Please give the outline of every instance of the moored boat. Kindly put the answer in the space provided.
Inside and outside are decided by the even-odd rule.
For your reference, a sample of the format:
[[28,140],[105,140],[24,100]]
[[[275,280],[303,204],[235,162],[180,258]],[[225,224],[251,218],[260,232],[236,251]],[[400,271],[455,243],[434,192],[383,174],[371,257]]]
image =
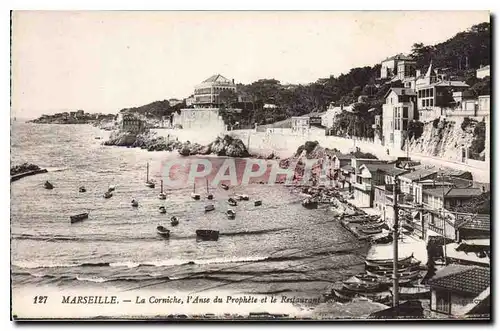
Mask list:
[[208,204],[210,205],[206,205],[204,209],[206,213],[207,212],[212,211],[216,208],[215,207],[213,204]]
[[249,200],[249,196],[244,194],[237,194],[236,197],[237,200],[243,201],[247,201]]
[[160,206],[162,207],[159,207],[159,211],[161,214],[165,214],[166,212],[166,208],[164,206]]
[[218,240],[219,236],[219,231],[214,230],[200,229],[198,230],[196,230],[196,232],[197,238],[205,240]]
[[206,180],[207,196],[205,197],[209,200],[213,200],[214,196],[209,192],[208,177]]
[[163,180],[161,180],[161,187],[160,192],[158,196],[158,197],[160,200],[164,200],[166,199],[166,195],[163,191]]
[[115,187],[116,189],[115,185],[109,185],[108,190],[108,192],[112,192],[115,191]]
[[151,180],[149,178],[149,161],[147,164],[147,170],[146,183],[145,183],[147,187],[151,188],[155,188],[155,183]]
[[229,186],[225,184],[221,184],[221,188],[225,189],[223,190],[228,190],[229,188]]
[[179,222],[177,218],[178,217],[173,216],[171,219],[171,225],[174,226],[178,225],[179,223]]
[[73,223],[79,222],[84,220],[88,218],[88,213],[81,213],[76,215],[70,216],[70,222]]
[[79,187],[79,192],[82,193],[86,192],[86,188],[84,186],[80,186],[82,187]]
[[337,290],[336,289],[332,290],[336,298],[341,300],[348,301],[352,300],[353,298],[353,294],[351,293],[346,292],[341,290]]
[[231,206],[235,206],[237,205],[237,201],[235,199],[231,198],[228,199],[228,204]]
[[166,229],[164,226],[158,225],[156,229],[158,234],[164,237],[169,237],[170,234],[170,230]]
[[200,194],[197,194],[195,191],[195,182],[193,185],[193,192],[191,194],[191,198],[195,200],[199,200],[200,198]]
[[54,188],[53,184],[52,184],[48,181],[47,180],[44,184],[45,189],[52,189]]
[[139,205],[138,201],[134,199],[131,201],[132,208],[133,207],[138,207]]
[[262,205],[262,201],[260,200],[258,200],[254,202],[254,206],[261,206]]
[[226,214],[229,219],[234,219],[236,214],[234,210],[230,209],[226,211]]
[[105,192],[103,196],[104,196],[104,198],[108,199],[112,197],[113,195],[110,191],[106,191],[108,192]]

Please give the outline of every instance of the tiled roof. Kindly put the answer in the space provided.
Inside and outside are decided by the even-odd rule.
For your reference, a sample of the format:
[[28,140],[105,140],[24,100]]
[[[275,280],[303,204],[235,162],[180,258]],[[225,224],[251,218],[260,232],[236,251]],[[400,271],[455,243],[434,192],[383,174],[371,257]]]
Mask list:
[[406,174],[402,175],[401,176],[401,177],[412,180],[413,181],[421,179],[419,178],[424,178],[432,175],[438,172],[439,171],[435,168],[422,168]]
[[425,189],[424,188],[423,193],[426,194],[434,196],[442,197],[449,189],[448,187],[441,187],[437,188],[431,188]]
[[230,80],[219,74],[214,74],[216,75],[213,75],[207,79],[203,81],[203,83],[216,82],[222,82],[229,83],[230,81]]
[[464,82],[460,81],[441,81],[431,84],[431,86],[443,86],[460,87],[469,87],[469,85]]
[[452,264],[436,272],[436,275],[427,282],[432,287],[434,286],[453,291],[469,293],[469,294],[478,295],[490,286],[490,269],[476,266]]
[[479,215],[472,216],[471,220],[467,221],[459,226],[459,228],[478,230],[483,230],[487,231],[491,230],[490,215],[488,214],[477,214]]
[[482,193],[481,189],[477,188],[452,188],[446,193],[446,197],[458,197],[456,198],[464,197],[480,196]]
[[391,60],[412,60],[414,59],[408,56],[403,55],[405,54],[400,53],[393,56],[389,57],[382,61],[383,62]]
[[374,172],[379,171],[387,173],[387,174],[396,175],[407,172],[409,170],[400,169],[395,167],[394,164],[381,163],[377,163],[373,164],[367,163],[369,164],[363,164],[370,172]]

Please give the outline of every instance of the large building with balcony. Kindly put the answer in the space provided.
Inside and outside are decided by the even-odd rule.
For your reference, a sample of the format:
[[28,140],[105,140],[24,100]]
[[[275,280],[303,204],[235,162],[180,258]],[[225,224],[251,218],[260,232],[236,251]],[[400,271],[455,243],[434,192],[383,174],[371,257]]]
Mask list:
[[219,74],[215,74],[205,80],[201,83],[195,86],[194,95],[194,103],[195,107],[207,108],[214,107],[218,107],[224,103],[224,100],[220,96],[221,92],[226,91],[231,91],[236,93],[236,86],[234,82],[234,79],[230,80]]
[[390,57],[386,59],[381,62],[380,77],[382,79],[392,78],[396,75],[399,79],[403,79],[404,77],[413,76],[415,75],[415,71],[416,63],[411,57],[406,56],[402,54],[397,54],[397,55]]
[[455,102],[454,95],[457,96],[457,92],[462,92],[468,89],[469,85],[462,81],[457,81],[445,80],[439,77],[431,62],[424,77],[416,80],[416,86],[417,98],[416,107],[418,110],[419,120],[423,122],[429,122],[445,114],[444,108],[448,107]]
[[385,99],[386,101],[382,108],[383,123],[382,134],[382,141],[384,145],[389,148],[401,149],[405,142],[407,135],[408,123],[415,118],[416,108],[416,94],[414,90],[405,88],[392,88],[385,94]]

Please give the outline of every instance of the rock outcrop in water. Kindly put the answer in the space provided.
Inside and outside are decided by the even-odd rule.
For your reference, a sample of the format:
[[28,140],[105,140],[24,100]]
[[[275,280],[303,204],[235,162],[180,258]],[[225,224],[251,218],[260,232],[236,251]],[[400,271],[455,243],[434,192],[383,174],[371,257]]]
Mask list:
[[179,154],[183,156],[198,155],[213,155],[235,157],[249,157],[250,155],[242,141],[238,138],[234,138],[228,135],[217,137],[215,141],[207,145],[203,145],[196,143],[192,143],[189,141],[181,142],[173,137],[171,139],[160,136],[153,132],[146,132],[137,134],[129,132],[116,131],[112,133],[108,141],[104,142],[104,145],[113,146],[119,146],[141,148],[150,151],[172,151],[177,150]]
[[42,173],[46,173],[48,171],[45,169],[43,169],[38,166],[34,164],[27,163],[23,163],[23,164],[12,167],[11,168],[10,172],[11,176],[11,182],[15,181],[24,177],[38,174]]

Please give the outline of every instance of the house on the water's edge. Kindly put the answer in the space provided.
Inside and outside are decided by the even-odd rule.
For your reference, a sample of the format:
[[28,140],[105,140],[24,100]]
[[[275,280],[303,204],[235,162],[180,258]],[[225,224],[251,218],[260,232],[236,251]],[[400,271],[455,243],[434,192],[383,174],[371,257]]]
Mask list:
[[[435,276],[428,281],[431,291],[430,307],[432,311],[446,315],[463,316],[469,314],[472,310],[477,310],[480,305],[484,306],[483,310],[491,309],[489,304],[484,303],[490,301],[490,269],[478,266],[471,266],[465,265],[453,264],[447,266],[442,269],[437,271]],[[489,315],[489,311],[475,312],[481,314]]]

